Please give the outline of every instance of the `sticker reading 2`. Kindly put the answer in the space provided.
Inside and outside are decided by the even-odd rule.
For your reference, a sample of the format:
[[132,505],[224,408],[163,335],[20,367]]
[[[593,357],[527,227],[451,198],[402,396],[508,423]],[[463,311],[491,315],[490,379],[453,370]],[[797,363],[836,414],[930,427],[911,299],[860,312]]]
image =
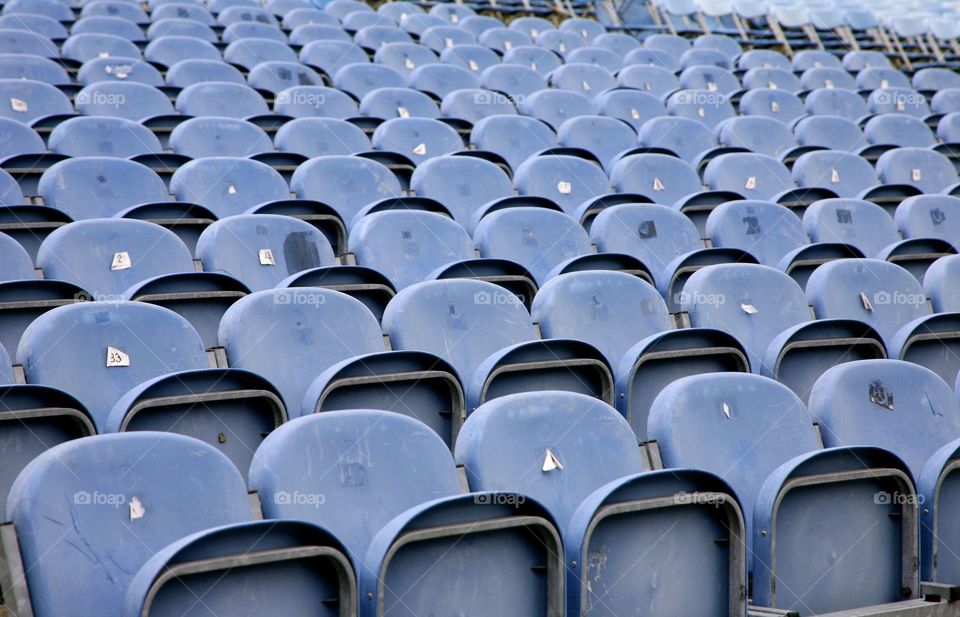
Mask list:
[[258,255],[259,253],[259,261],[260,265],[267,266],[274,266],[276,265],[274,257],[271,249],[260,249]]
[[112,346],[107,346],[106,363],[106,367],[110,368],[115,367],[130,367],[130,357],[122,351]]
[[132,262],[127,251],[122,251],[114,254],[111,264],[110,271],[116,271],[132,268]]

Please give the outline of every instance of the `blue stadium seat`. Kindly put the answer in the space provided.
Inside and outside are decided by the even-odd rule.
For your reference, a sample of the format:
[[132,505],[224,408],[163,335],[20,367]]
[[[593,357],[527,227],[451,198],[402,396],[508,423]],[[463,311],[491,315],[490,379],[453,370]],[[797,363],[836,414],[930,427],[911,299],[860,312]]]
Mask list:
[[0,27],[7,29],[17,29],[31,32],[45,36],[53,40],[61,41],[67,38],[68,34],[67,30],[62,23],[55,18],[39,14],[19,13],[8,14],[0,15]]
[[366,52],[356,44],[347,42],[326,40],[322,40],[305,44],[299,54],[299,61],[305,64],[322,70],[329,76],[333,76],[343,67],[349,64],[369,62],[370,60]]
[[[0,142],[0,161],[15,156],[23,154],[41,154],[46,151],[46,147],[41,137],[34,130],[22,123],[5,117],[0,117],[0,128],[4,137]],[[2,203],[7,203],[1,200]]]
[[348,95],[339,90],[333,88],[313,86],[296,86],[276,94],[274,101],[274,112],[295,118],[318,117],[336,118],[340,119],[353,117],[358,115],[358,103]]
[[543,89],[526,96],[517,107],[518,111],[525,115],[537,118],[557,130],[563,122],[573,117],[580,116],[593,115],[593,109],[590,99],[581,94],[571,91],[552,89]]
[[3,5],[3,15],[42,15],[56,20],[62,22],[70,22],[74,20],[74,14],[66,4],[53,0],[38,0],[34,2],[26,0],[11,0]]
[[134,284],[149,278],[165,274],[194,271],[192,255],[175,234],[157,225],[143,221],[124,219],[93,219],[73,223],[56,229],[43,241],[38,252],[37,264],[43,271],[46,278],[71,282],[91,293],[94,300],[115,302],[121,299],[124,291]]
[[770,50],[749,50],[741,54],[737,59],[736,69],[746,71],[757,68],[775,68],[785,70],[792,70],[791,61],[781,53]]
[[133,42],[142,42],[144,38],[144,31],[134,22],[119,17],[105,16],[83,16],[73,24],[70,30],[71,35],[88,34],[100,34],[120,37]]
[[554,29],[542,32],[533,38],[537,46],[554,51],[562,57],[564,57],[571,52],[586,45],[586,43],[583,38],[571,32],[565,32]]
[[815,67],[804,70],[801,76],[801,85],[805,90],[836,89],[847,91],[856,91],[857,87],[855,78],[840,67]]
[[25,29],[10,27],[16,24],[10,23],[0,26],[0,54],[6,54],[10,53],[44,57],[54,59],[58,58],[60,54],[58,46],[48,37],[42,34]]
[[[223,317],[219,336],[232,366],[254,371],[269,378],[280,390],[292,417],[330,410],[376,408],[416,417],[435,430],[447,442],[458,432],[464,410],[462,392],[451,366],[433,355],[413,352],[385,352],[381,331],[375,317],[360,301],[334,290],[307,287],[269,290],[254,293],[234,303]],[[282,358],[270,359],[277,349],[286,350]]]
[[283,152],[291,152],[310,158],[333,155],[348,155],[367,151],[372,148],[370,141],[362,129],[346,121],[333,118],[297,118],[286,123],[277,131],[274,139],[277,149]]
[[876,114],[894,113],[899,114],[905,114],[917,118],[923,118],[930,115],[930,109],[925,96],[909,88],[891,88],[875,89],[867,98],[868,107],[870,112]]
[[[957,557],[952,552],[956,546],[956,535],[952,524],[943,524],[955,514],[955,503],[949,496],[953,482],[951,468],[960,435],[960,411],[949,385],[928,370],[910,363],[888,360],[844,364],[828,371],[817,383],[811,396],[810,412],[822,427],[825,445],[834,446],[852,442],[884,447],[901,457],[909,466],[917,481],[918,499],[921,503],[921,551],[920,574],[922,579],[952,584],[959,580]],[[871,414],[872,422],[856,422],[854,417]]]
[[821,50],[802,50],[795,53],[791,65],[793,70],[797,72],[801,72],[811,68],[827,67],[834,68],[842,68],[842,62],[837,56],[829,52]]
[[[248,70],[263,62],[271,61],[290,62],[297,62],[297,55],[286,42],[260,38],[238,39],[230,44],[223,50],[223,60]],[[313,66],[314,64],[305,57],[307,49],[316,43],[305,45],[300,54],[300,63]],[[317,68],[324,68],[321,64],[316,64]],[[323,41],[322,43],[334,43],[334,41]]]
[[713,50],[698,48],[693,48],[683,53],[679,59],[681,69],[685,69],[696,66],[705,66],[726,69],[731,69],[731,59],[723,53]]
[[879,89],[911,89],[910,79],[903,73],[895,69],[888,67],[869,67],[857,73],[856,77],[857,89],[861,91],[873,91]]
[[245,158],[225,157],[207,157],[191,161],[179,167],[170,180],[170,192],[180,201],[198,204],[207,208],[220,218],[241,214],[249,209],[269,201],[289,199],[289,188],[280,174],[265,163]]
[[559,128],[557,134],[559,146],[584,149],[594,155],[603,165],[608,172],[621,154],[637,148],[637,136],[630,126],[617,119],[601,116],[581,116],[565,121]]
[[500,63],[500,56],[489,48],[479,45],[458,45],[444,50],[440,55],[441,62],[458,66],[467,70],[476,76],[490,66]]
[[53,116],[70,115],[74,113],[69,99],[60,90],[48,84],[35,81],[18,79],[0,79],[0,99],[10,101],[9,105],[0,106],[0,116],[18,121],[31,126],[39,120]]
[[844,117],[854,122],[858,122],[870,113],[867,103],[856,93],[848,90],[832,88],[820,88],[812,91],[805,99],[805,108],[810,115],[831,115]]
[[226,27],[239,23],[248,22],[277,27],[279,24],[275,16],[271,13],[251,3],[246,5],[233,5],[227,6],[219,11],[214,11],[217,16],[217,22]]
[[24,203],[24,196],[16,180],[6,171],[0,169],[0,205],[5,206],[19,205]]
[[72,118],[57,125],[48,137],[49,147],[52,152],[74,157],[91,156],[100,156],[126,158],[142,154],[161,153],[163,149],[158,139],[149,129],[134,121],[116,117],[102,117],[88,116]]
[[217,60],[187,59],[179,62],[168,68],[165,78],[166,85],[183,89],[197,83],[210,81],[235,83],[241,85],[246,83],[244,77],[236,67],[226,62]]
[[128,208],[143,204],[169,201],[169,191],[157,174],[145,165],[127,160],[107,157],[83,157],[58,162],[45,171],[39,182],[39,194],[43,197],[45,205],[55,208],[67,214],[74,220],[94,218],[108,218]]
[[768,348],[777,336],[789,328],[810,320],[809,310],[801,289],[789,276],[771,267],[751,264],[723,264],[705,267],[693,273],[686,282],[681,295],[682,309],[687,312],[694,327],[716,328],[732,334],[745,346],[754,372],[759,373],[764,364],[763,360]]
[[[786,207],[771,202],[750,200],[742,200],[724,203],[713,209],[706,220],[705,227],[706,234],[714,247],[727,248],[737,248],[750,253],[763,265],[777,267],[788,253],[792,253],[809,242],[799,218]],[[816,241],[827,241],[823,239],[812,238]],[[829,241],[838,242],[837,238]]]
[[273,144],[263,129],[251,123],[236,118],[203,117],[190,119],[178,124],[171,133],[169,139],[169,146],[174,152],[192,158],[217,157],[244,157],[273,151]]
[[140,83],[121,81],[101,81],[86,86],[73,98],[77,112],[83,115],[119,117],[139,122],[156,117],[172,115],[174,110],[169,98],[157,88]]
[[559,205],[567,214],[574,216],[583,204],[599,196],[610,192],[610,181],[600,166],[585,159],[568,155],[544,155],[529,158],[515,170],[514,184],[519,194],[544,197]]
[[273,288],[281,281],[294,274],[308,269],[335,265],[335,258],[329,243],[324,235],[309,223],[290,217],[268,214],[242,214],[223,218],[207,227],[197,241],[196,255],[203,265],[205,271],[222,273],[232,276],[254,291]]
[[389,119],[378,126],[374,132],[371,141],[375,149],[402,154],[417,165],[430,159],[459,151],[464,149],[463,141],[457,132],[447,124],[432,118],[401,118]]
[[550,30],[555,29],[554,25],[546,19],[539,17],[520,17],[511,21],[508,25],[508,29],[520,31],[535,39],[541,33]]
[[717,147],[717,141],[712,131],[701,122],[689,118],[673,116],[661,116],[645,122],[639,132],[639,143],[646,147],[665,150],[673,153],[688,163],[697,164],[701,155]]
[[[366,49],[378,50],[383,46],[387,44],[396,44],[413,45],[413,39],[408,33],[402,30],[391,23],[391,25],[368,25],[358,30],[354,36],[354,41]],[[417,46],[429,52],[430,50],[422,46]]]
[[365,63],[354,63],[342,66],[333,76],[333,85],[360,100],[368,93],[379,88],[390,87],[405,87],[406,83],[404,77],[398,72],[384,65]]
[[249,71],[247,79],[249,85],[254,88],[276,94],[291,87],[300,86],[323,86],[323,79],[316,71],[302,64],[294,62],[270,61],[272,62],[261,62]]
[[572,258],[592,253],[588,234],[575,219],[563,213],[543,208],[521,206],[494,211],[483,217],[476,225],[473,236],[482,257],[510,259],[524,266],[532,273],[539,286],[547,281],[552,269]]
[[883,153],[875,166],[880,179],[886,184],[904,184],[913,186],[925,193],[938,193],[958,183],[960,179],[951,161],[944,155],[934,151],[921,148],[899,148]]
[[719,142],[722,146],[732,148],[741,148],[759,154],[783,161],[796,157],[801,150],[793,134],[787,126],[778,120],[761,116],[744,116],[730,119],[718,126],[715,131]]
[[577,92],[592,100],[599,94],[609,89],[617,86],[617,81],[609,71],[597,65],[570,62],[551,71],[549,78],[551,87]]
[[888,246],[900,241],[894,221],[882,207],[869,202],[857,199],[824,199],[813,204],[806,209],[803,216],[803,228],[814,242],[837,242],[856,246],[865,256],[876,257]]
[[[794,127],[794,132],[798,142],[804,146],[814,146],[834,150],[856,152],[867,145],[865,137],[860,127],[850,120],[841,116],[823,115],[807,116],[799,120]],[[799,161],[794,164],[794,170]]]
[[732,59],[741,54],[741,48],[734,38],[721,34],[704,34],[697,37],[694,41],[694,48],[710,49],[722,53],[727,57]]
[[[35,615],[51,615],[73,610],[92,613],[136,613],[168,609],[183,613],[203,596],[205,609],[228,614],[243,606],[265,611],[270,606],[291,615],[305,615],[328,598],[346,602],[357,593],[343,545],[321,528],[301,522],[256,521],[251,513],[243,475],[214,447],[184,436],[146,432],[138,434],[111,435],[72,441],[42,454],[14,485],[5,519],[15,527],[19,550],[15,560],[18,577],[27,575],[17,604],[32,606]],[[96,565],[74,548],[81,543],[96,553],[111,554],[110,565]],[[66,517],[76,522],[65,537],[54,522]],[[141,541],[134,547],[123,537],[135,528]],[[251,559],[259,565],[236,569],[238,560]],[[126,468],[123,477],[104,470]],[[304,552],[315,557],[304,562]],[[200,488],[209,481],[216,486]]]
[[849,198],[857,197],[866,190],[876,186],[880,183],[875,171],[867,161],[853,153],[833,150],[807,152],[799,157],[793,165],[792,176],[800,187],[820,187],[831,191],[840,197]]
[[789,126],[806,115],[803,103],[797,95],[782,90],[766,88],[757,88],[744,93],[739,102],[739,109],[742,114],[750,116],[759,116],[773,118]]
[[519,45],[519,40],[503,54],[503,63],[507,64],[524,66],[546,78],[554,70],[563,65],[563,60],[555,53],[532,44]]
[[[518,30],[509,29],[504,27],[486,30],[475,37],[480,45],[500,53],[505,57],[511,55],[509,63],[526,64],[540,64],[535,60],[531,59],[531,48],[536,48],[533,39],[526,34]],[[560,59],[555,53],[541,50],[544,66],[555,66]],[[514,50],[518,51],[517,56],[512,55]],[[456,47],[475,47],[460,45]],[[534,70],[538,70],[536,66],[531,66]]]
[[659,99],[651,94],[630,89],[615,89],[598,95],[594,100],[594,107],[600,115],[616,118],[632,126],[635,131],[640,132],[646,121],[665,115],[665,109]]
[[164,85],[164,79],[159,70],[148,62],[108,58],[95,58],[84,63],[78,72],[77,77],[78,82],[85,85],[102,81],[130,81],[144,84],[155,87]]
[[956,88],[960,87],[960,76],[948,69],[934,67],[917,70],[913,75],[911,79],[911,86],[918,91],[926,91],[933,92],[950,88]]
[[269,112],[267,105],[260,94],[250,87],[241,84],[216,81],[195,83],[181,90],[176,99],[176,109],[182,114],[190,116],[216,116],[238,118],[248,118],[263,115]]
[[229,44],[237,42],[245,42],[253,40],[258,41],[264,41],[268,40],[286,44],[287,40],[284,32],[277,27],[273,25],[249,21],[237,21],[225,27],[221,34],[221,38],[224,43]]
[[625,67],[632,65],[647,65],[660,67],[677,74],[680,70],[680,65],[679,58],[663,51],[643,47],[630,51],[625,55],[624,62]]
[[147,38],[151,41],[166,36],[180,36],[196,38],[211,43],[217,42],[217,35],[209,26],[200,22],[191,19],[179,18],[165,18],[161,19],[155,18],[147,30]]
[[789,70],[774,68],[754,68],[747,71],[742,77],[742,82],[743,88],[747,90],[760,89],[775,89],[793,93],[800,91],[803,87],[799,79]]
[[[33,279],[35,276],[33,260],[23,247],[14,239],[4,234],[0,238],[0,251],[3,257],[0,261],[0,281],[13,281],[23,279]],[[9,361],[5,364],[1,363],[0,369],[8,369]],[[6,380],[2,383],[13,383],[13,381]]]
[[471,33],[474,37],[478,37],[487,30],[501,28],[505,29],[502,21],[490,16],[470,15],[460,21],[457,26]]
[[298,167],[290,182],[290,189],[301,199],[312,199],[327,204],[335,209],[345,221],[350,222],[359,211],[369,204],[387,198],[400,196],[402,188],[399,181],[387,167],[370,159],[347,156],[322,156],[307,161]]
[[[787,388],[761,376],[722,374],[686,377],[667,386],[655,402],[650,419],[650,434],[656,438],[665,467],[693,467],[714,472],[729,481],[741,501],[747,523],[746,541],[751,551],[755,605],[814,614],[896,602],[907,588],[913,595],[918,584],[915,573],[900,574],[901,559],[917,559],[916,545],[901,545],[901,533],[911,534],[916,520],[903,522],[892,516],[901,506],[878,507],[872,497],[879,491],[903,491],[915,498],[905,465],[891,453],[871,448],[836,448],[823,451],[804,404]],[[793,482],[804,484],[804,491],[787,498]],[[846,582],[841,591],[833,585],[838,579]],[[867,568],[873,574],[865,580],[861,577]]]
[[721,122],[736,115],[732,105],[725,94],[718,92],[710,92],[706,90],[696,90],[684,89],[669,95],[666,102],[667,111],[671,115],[695,120],[705,124],[708,128],[713,129]]
[[794,183],[789,170],[781,163],[767,155],[751,153],[728,153],[711,159],[703,173],[703,181],[710,189],[730,191],[742,194],[747,199],[775,200],[778,195],[793,188]]
[[436,25],[423,30],[420,34],[420,44],[424,45],[439,54],[445,49],[460,45],[477,44],[476,39],[466,31],[460,29],[450,25]]
[[53,85],[65,85],[70,83],[70,78],[65,69],[57,62],[43,57],[24,54],[12,53],[0,55],[0,79],[9,80],[13,79],[22,80],[30,80]]
[[451,219],[436,213],[410,210],[396,210],[371,213],[359,219],[351,229],[349,249],[355,256],[357,264],[377,270],[386,276],[398,291],[415,283],[428,279],[432,272],[453,262],[473,258],[475,254],[472,240],[463,228]]
[[175,2],[165,3],[152,7],[151,18],[154,23],[163,19],[181,19],[193,21],[208,26],[213,26],[215,23],[215,19],[207,8],[201,3],[181,2]]
[[493,115],[476,119],[469,139],[478,149],[493,152],[503,157],[514,170],[532,155],[556,145],[556,136],[549,126],[534,118],[514,115]]
[[873,67],[888,68],[891,66],[889,59],[882,52],[864,50],[848,51],[842,58],[843,68],[852,73],[856,73],[867,68]]
[[897,208],[895,214],[895,220],[898,229],[904,238],[937,238],[952,243],[956,243],[960,233],[960,218],[956,214],[960,205],[960,198],[947,195],[917,195],[903,200]]
[[915,320],[929,315],[931,311],[919,282],[906,270],[896,265],[875,259],[848,259],[831,262],[819,267],[810,277],[807,287],[807,298],[818,318],[843,318],[856,319],[867,323],[882,335],[891,357],[895,357],[895,339],[902,328]]
[[559,275],[546,282],[538,292],[532,304],[531,315],[540,328],[543,338],[566,338],[586,341],[601,351],[613,367],[618,367],[632,347],[647,337],[674,328],[663,299],[654,287],[632,275],[613,271],[583,271]]
[[479,86],[485,89],[502,93],[516,100],[548,87],[546,79],[531,68],[518,64],[507,64],[491,65],[479,75]]
[[[613,409],[577,394],[536,392],[502,397],[483,406],[470,415],[456,446],[456,459],[465,469],[470,489],[528,496],[543,504],[554,516],[566,542],[567,570],[567,613],[624,614],[633,606],[676,606],[683,614],[724,615],[743,611],[745,602],[734,591],[745,583],[742,544],[726,541],[735,537],[742,518],[731,489],[714,476],[688,470],[642,473],[646,468],[630,427]],[[679,578],[664,586],[657,578],[659,563],[674,562],[678,576],[709,582],[701,594],[679,594],[672,588]],[[677,502],[677,494],[710,494],[717,508],[693,508]],[[602,565],[590,560],[601,551],[606,559]],[[531,438],[540,445],[530,448]]]
[[298,26],[290,32],[289,39],[290,43],[301,46],[317,40],[332,40],[350,42],[353,40],[349,34],[340,27],[336,25],[312,23],[306,23]]
[[437,63],[419,66],[410,73],[408,79],[410,87],[428,94],[440,100],[453,91],[464,89],[474,89],[478,87],[478,78],[468,70],[459,66],[450,64]]
[[[414,70],[422,66],[439,63],[438,56],[426,47],[409,42],[387,42],[380,45],[364,45],[375,50],[374,61],[387,66],[395,70],[405,76],[409,76]],[[406,36],[404,32],[397,30]]]
[[62,58],[82,63],[93,58],[104,57],[127,58],[137,60],[141,59],[141,53],[138,47],[127,39],[115,35],[87,33],[72,35],[61,45],[61,54]]
[[475,213],[487,204],[502,199],[512,197],[514,193],[511,181],[501,168],[490,162],[476,157],[464,156],[443,156],[431,159],[420,164],[414,172],[411,179],[411,190],[418,196],[434,199],[446,206],[458,223],[465,228],[470,228]]
[[584,64],[602,67],[612,75],[619,71],[623,64],[623,58],[613,51],[599,47],[591,46],[576,49],[567,55],[566,59],[568,63]]
[[441,105],[441,114],[447,117],[465,120],[475,125],[482,119],[496,115],[511,115],[516,113],[516,109],[512,101],[507,97],[498,93],[482,89],[464,89],[451,92],[444,96]]
[[[17,359],[23,365],[27,383],[51,386],[66,391],[79,399],[90,412],[98,429],[104,429],[113,405],[131,388],[149,379],[179,371],[206,368],[206,359],[202,342],[188,322],[169,310],[143,303],[118,302],[100,303],[81,302],[53,309],[36,318],[24,332],[19,345]],[[163,341],[159,345],[147,341]]]

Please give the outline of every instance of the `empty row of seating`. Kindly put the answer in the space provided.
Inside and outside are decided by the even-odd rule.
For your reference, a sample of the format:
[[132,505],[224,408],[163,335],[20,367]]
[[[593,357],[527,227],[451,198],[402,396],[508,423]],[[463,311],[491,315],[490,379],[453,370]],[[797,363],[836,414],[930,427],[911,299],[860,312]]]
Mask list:
[[[149,431],[74,439],[42,453],[18,475],[6,503],[4,549],[12,575],[3,589],[8,602],[42,617],[72,610],[137,614],[187,610],[201,599],[204,610],[216,614],[242,609],[284,610],[284,614],[377,615],[411,615],[431,609],[495,615],[521,608],[524,615],[583,614],[621,615],[639,604],[691,614],[732,616],[766,607],[808,615],[847,610],[944,610],[941,598],[921,591],[920,580],[948,585],[957,582],[955,503],[950,498],[960,435],[960,408],[947,383],[922,368],[891,360],[864,360],[833,367],[817,382],[809,408],[787,388],[761,376],[726,374],[689,376],[666,387],[654,402],[649,424],[660,456],[656,464],[638,446],[627,422],[610,406],[577,393],[535,392],[507,395],[482,405],[467,418],[452,455],[439,438],[418,421],[385,411],[353,410],[304,416],[274,430],[256,449],[248,476],[237,471],[215,446],[182,436]],[[264,521],[251,515],[247,487],[256,492]],[[469,493],[463,494],[455,465],[462,465]],[[680,593],[683,582],[700,586],[698,594]],[[661,581],[666,566],[675,576]]]

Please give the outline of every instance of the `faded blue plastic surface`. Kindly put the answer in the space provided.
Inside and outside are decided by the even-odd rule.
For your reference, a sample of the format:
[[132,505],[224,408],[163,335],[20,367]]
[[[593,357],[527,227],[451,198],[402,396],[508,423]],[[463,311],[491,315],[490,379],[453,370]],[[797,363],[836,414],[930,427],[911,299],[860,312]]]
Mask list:
[[242,118],[269,113],[269,109],[262,97],[257,91],[240,83],[216,82],[199,82],[185,88],[178,94],[175,105],[180,113],[192,116],[216,116]]
[[438,105],[427,95],[422,92],[408,88],[381,88],[368,93],[360,103],[360,112],[365,116],[387,119],[400,118],[404,110],[409,117],[435,118],[439,116]]
[[901,457],[910,468],[915,477],[919,476],[929,458],[942,446],[960,437],[960,409],[949,385],[929,370],[915,364],[896,360],[865,360],[836,366],[824,373],[814,386],[810,396],[809,405],[811,413],[819,423],[825,446],[864,444],[886,448]]
[[[37,265],[43,269],[46,278],[67,281],[75,284],[92,294],[92,299],[102,301],[118,301],[126,289],[139,282],[159,275],[194,271],[192,255],[181,240],[172,232],[158,225],[139,220],[111,218],[80,221],[57,228],[42,243],[38,252]],[[129,258],[128,267],[115,269],[111,266],[122,252]]]
[[533,274],[538,284],[546,282],[549,273],[554,267],[570,258],[592,253],[590,240],[585,230],[572,218],[563,213],[536,207],[517,207],[495,211],[482,218],[474,230],[474,239],[482,256],[508,259],[521,264]]
[[431,272],[449,263],[474,257],[473,242],[463,228],[448,217],[433,213],[409,210],[397,210],[372,213],[360,218],[351,231],[350,238],[350,251],[354,253],[358,265],[372,268],[386,275],[398,290],[426,279]]
[[807,300],[813,308],[817,318],[846,318],[860,320],[870,325],[880,333],[889,351],[898,330],[910,321],[931,313],[921,286],[912,274],[897,265],[874,259],[844,259],[830,262],[820,266],[813,272],[808,280],[806,291]]
[[[607,483],[646,470],[634,433],[622,416],[611,407],[593,398],[574,393],[532,392],[508,395],[485,403],[470,415],[461,430],[455,452],[457,463],[464,466],[470,487],[474,491],[512,492],[527,495],[541,503],[551,511],[562,529],[566,528],[580,503],[595,490]],[[562,467],[546,471],[542,470],[549,450]]]
[[454,366],[463,382],[469,382],[478,366],[493,353],[514,344],[534,340],[535,332],[528,313],[521,302],[510,292],[501,287],[488,282],[463,279],[453,279],[417,283],[399,292],[388,305],[383,317],[383,332],[389,335],[393,349],[409,349],[429,352],[444,358]]
[[544,197],[560,205],[566,213],[572,215],[581,204],[590,199],[610,192],[610,181],[601,167],[589,161],[568,155],[550,155],[529,158],[516,169],[514,183],[520,195],[534,195]]
[[[852,120],[838,116],[827,115],[823,116],[809,116],[801,119],[795,126],[795,133],[800,144],[807,146],[819,146],[834,150],[854,152],[867,145],[862,131]],[[798,159],[794,166],[794,177],[802,187],[806,185],[797,174]],[[815,183],[820,181],[816,173],[809,176],[809,181]],[[869,175],[875,176],[871,166]],[[819,161],[821,157],[809,157]],[[801,105],[800,112],[804,111]]]
[[460,492],[455,466],[449,449],[431,429],[418,421],[394,412],[367,410],[349,410],[314,414],[293,420],[270,434],[253,457],[248,486],[260,494],[265,518],[306,520],[324,526],[341,539],[356,560],[361,560],[374,536],[392,519],[408,509],[432,500],[456,495]]
[[541,287],[534,299],[531,311],[533,320],[539,323],[542,337],[576,339],[590,343],[602,352],[612,366],[617,366],[631,347],[646,337],[672,328],[672,322],[662,298],[656,289],[633,275],[611,271],[583,271],[556,276]]
[[409,118],[392,118],[379,125],[374,132],[371,141],[376,150],[399,153],[411,159],[416,165],[436,157],[464,150],[463,142],[458,133],[448,125],[436,119],[411,117]]
[[290,182],[290,188],[299,198],[312,199],[328,204],[335,209],[345,221],[351,221],[359,210],[371,203],[389,197],[396,197],[401,195],[401,186],[398,180],[387,167],[372,160],[347,156],[322,156],[308,161],[300,165],[294,173]]
[[802,187],[822,187],[832,191],[842,198],[854,198],[865,190],[880,185],[879,179],[870,163],[855,154],[830,150],[809,152],[802,155],[795,162],[792,172],[794,180]]
[[711,211],[706,221],[706,234],[712,242],[713,247],[736,248],[746,251],[757,258],[762,265],[776,266],[784,255],[808,243],[800,220],[790,209],[772,202],[751,200],[740,200],[721,204]]
[[491,162],[474,157],[464,156],[444,156],[431,159],[418,165],[411,178],[411,188],[419,196],[435,199],[450,209],[456,221],[464,226],[469,224],[475,211],[485,204],[501,198],[513,196],[513,189],[510,180],[500,167]]
[[[205,271],[225,273],[239,280],[252,290],[268,289],[294,273],[313,268],[334,265],[336,261],[328,240],[317,228],[301,220],[281,215],[261,214],[250,215],[244,214],[219,220],[207,227],[197,241],[196,257],[203,263]],[[273,259],[273,264],[259,256],[262,250],[269,250]]]
[[719,264],[705,267],[692,274],[686,283],[681,294],[682,309],[688,313],[693,327],[717,328],[733,335],[745,346],[754,372],[759,372],[766,349],[776,336],[789,327],[810,320],[809,311],[801,289],[789,276],[771,267],[751,264]]
[[[97,426],[101,427],[115,402],[134,386],[155,377],[179,371],[206,367],[206,358],[202,341],[190,324],[178,315],[164,308],[137,302],[84,303],[55,308],[36,318],[23,333],[17,353],[17,360],[23,367],[27,382],[60,388],[76,397],[90,412]],[[129,366],[107,366],[109,346],[129,356]]]
[[273,151],[273,144],[262,128],[251,123],[235,118],[203,117],[186,120],[175,127],[169,136],[169,145],[174,152],[194,158],[213,157],[243,157]]
[[939,238],[955,245],[960,243],[960,198],[948,195],[918,195],[904,199],[897,208],[895,215],[895,220],[898,228],[905,238]]
[[290,191],[282,176],[267,164],[245,158],[225,157],[209,157],[192,161],[180,166],[170,179],[170,190],[178,200],[202,205],[221,218],[237,215],[265,202],[289,198]]
[[619,160],[613,167],[610,175],[612,185],[617,192],[625,192],[645,195],[658,204],[672,207],[683,198],[702,191],[702,184],[695,170],[681,159],[668,155],[651,153],[630,155]]
[[[13,485],[7,504],[5,520],[15,523],[35,615],[44,616],[71,614],[119,614],[127,587],[139,568],[165,546],[191,533],[217,526],[242,522],[252,518],[242,477],[229,461],[206,444],[183,436],[149,432],[78,439],[52,448],[32,461]],[[135,498],[143,516],[131,518]]]
[[130,161],[106,157],[86,157],[61,161],[54,164],[44,172],[39,181],[39,193],[44,199],[45,205],[56,208],[66,213],[74,220],[110,217],[127,208],[140,204],[169,201],[170,197],[167,188],[156,173],[144,165]]
[[135,122],[121,118],[103,118],[80,117],[67,120],[56,126],[49,136],[49,144],[51,151],[70,156],[109,156],[121,158],[150,153],[160,153],[162,149],[159,141],[149,129]]
[[0,281],[10,281],[35,278],[34,264],[26,250],[15,240],[5,234],[0,234]]
[[884,184],[904,184],[916,187],[925,193],[938,193],[960,182],[957,172],[951,161],[944,155],[934,151],[922,148],[900,148],[883,153],[876,164],[877,173]]
[[504,157],[515,171],[529,157],[537,152],[556,145],[556,137],[552,129],[537,119],[524,116],[506,115],[477,119],[471,132],[471,141],[480,149],[494,152]]
[[317,288],[290,288],[255,292],[233,304],[222,319],[219,334],[219,342],[225,349],[231,367],[247,369],[263,376],[276,386],[281,393],[290,417],[297,417],[305,394],[312,381],[327,368],[342,360],[366,353],[383,352],[384,348],[380,327],[376,319],[360,301],[339,292]]
[[795,186],[789,171],[782,163],[766,155],[750,153],[731,153],[718,156],[710,161],[703,173],[703,182],[713,190],[727,190],[742,194],[745,198],[767,200]]
[[803,228],[813,241],[849,244],[854,246],[868,256],[876,256],[886,247],[900,241],[894,222],[883,208],[870,202],[856,199],[824,199],[813,204],[806,209],[803,216]]

